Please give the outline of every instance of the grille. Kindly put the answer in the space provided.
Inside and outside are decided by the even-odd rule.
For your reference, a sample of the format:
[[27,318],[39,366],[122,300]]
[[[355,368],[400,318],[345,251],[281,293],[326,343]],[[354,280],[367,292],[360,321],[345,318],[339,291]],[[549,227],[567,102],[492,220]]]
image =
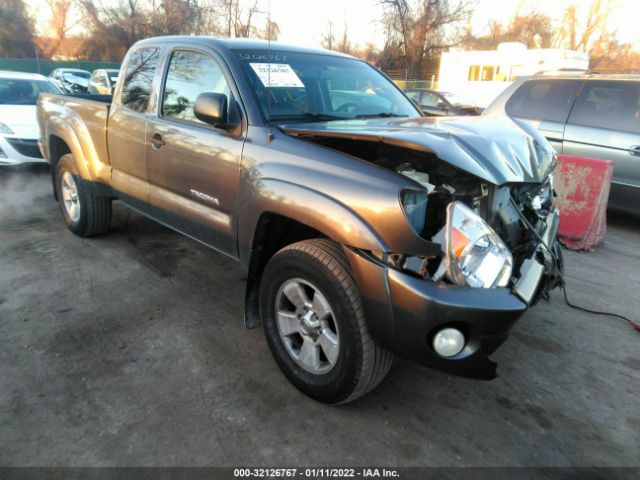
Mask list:
[[8,142],[16,151],[22,155],[29,157],[36,158],[43,158],[38,145],[37,140],[8,138],[4,137]]

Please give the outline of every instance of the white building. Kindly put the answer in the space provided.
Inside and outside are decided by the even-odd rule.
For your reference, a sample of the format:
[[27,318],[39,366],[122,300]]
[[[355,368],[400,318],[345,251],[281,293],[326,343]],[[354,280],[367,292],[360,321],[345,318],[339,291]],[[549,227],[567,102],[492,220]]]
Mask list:
[[566,69],[579,70],[588,70],[589,58],[588,53],[563,49],[527,49],[526,45],[517,42],[501,43],[496,50],[460,51],[452,51],[443,53],[441,58],[438,85],[438,90],[449,91],[459,95],[479,106],[485,107],[512,82],[519,76],[530,75],[542,71]]

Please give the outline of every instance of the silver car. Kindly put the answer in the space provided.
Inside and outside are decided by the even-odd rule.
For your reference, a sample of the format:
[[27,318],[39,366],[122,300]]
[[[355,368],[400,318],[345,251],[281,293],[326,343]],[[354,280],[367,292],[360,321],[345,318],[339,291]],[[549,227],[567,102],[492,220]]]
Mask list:
[[87,90],[91,73],[85,70],[70,68],[56,68],[49,75],[49,80],[65,93],[72,94],[78,94],[87,93]]
[[559,72],[551,74],[542,74],[520,78],[505,90],[485,111],[483,115],[506,115],[532,123],[550,142],[559,153],[570,155],[610,160],[616,163],[609,201],[609,208],[640,214],[640,75],[624,74],[607,74]]

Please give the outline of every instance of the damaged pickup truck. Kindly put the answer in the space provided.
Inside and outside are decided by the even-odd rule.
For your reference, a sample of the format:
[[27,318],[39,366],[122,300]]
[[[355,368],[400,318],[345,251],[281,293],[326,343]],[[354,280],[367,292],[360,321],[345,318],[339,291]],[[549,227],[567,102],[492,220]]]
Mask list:
[[557,154],[537,131],[506,118],[476,117],[437,119],[422,117],[418,109],[389,79],[367,63],[345,55],[256,41],[190,37],[165,37],[140,41],[128,51],[114,97],[41,95],[38,106],[42,151],[52,167],[54,191],[68,229],[80,237],[107,232],[114,199],[241,262],[247,269],[245,324],[250,328],[262,324],[269,347],[280,369],[297,388],[315,399],[329,403],[346,403],[373,389],[387,374],[395,353],[438,369],[475,378],[493,379],[497,366],[487,357],[504,342],[513,323],[532,305],[558,284],[563,262],[556,238],[559,216],[553,205],[552,173]]

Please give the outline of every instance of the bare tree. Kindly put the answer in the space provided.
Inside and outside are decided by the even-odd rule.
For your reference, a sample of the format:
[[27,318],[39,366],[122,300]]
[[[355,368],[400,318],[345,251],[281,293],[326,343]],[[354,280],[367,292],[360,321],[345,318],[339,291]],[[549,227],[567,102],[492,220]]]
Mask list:
[[384,21],[387,33],[387,46],[398,45],[402,51],[406,68],[421,67],[426,59],[435,57],[443,49],[456,45],[455,36],[451,30],[469,18],[472,0],[380,0],[385,9],[385,16]]
[[256,14],[260,13],[258,4],[258,0],[252,0],[247,6],[243,6],[241,0],[220,0],[220,10],[224,18],[225,16],[226,34],[230,37],[247,38],[252,36],[256,36],[256,29],[253,23],[255,19]]
[[269,39],[272,41],[277,41],[280,33],[280,27],[276,22],[271,20],[267,20],[267,23],[262,33],[259,34],[260,37],[264,39]]
[[348,37],[348,27],[345,21],[342,36],[338,44],[337,51],[344,53],[350,54],[354,48],[352,46],[350,41]]
[[147,14],[148,22],[148,29],[152,35],[168,35],[191,34],[197,34],[201,32],[206,7],[195,0],[152,0],[150,9]]
[[556,41],[557,45],[568,49],[588,52],[595,43],[602,40],[605,40],[608,34],[608,19],[614,5],[611,0],[593,0],[585,17],[585,21],[581,22],[578,10],[575,4],[568,6],[565,10],[563,18],[561,22]]
[[70,22],[70,14],[74,5],[72,0],[47,0],[47,4],[51,11],[51,18],[49,22],[49,27],[53,34],[49,43],[43,53],[46,57],[51,57],[56,54],[60,53],[60,49],[70,29],[74,27],[76,22]]
[[352,53],[355,49],[348,37],[348,27],[345,21],[343,31],[341,38],[337,39],[334,33],[333,22],[328,22],[328,30],[322,35],[321,46],[328,50],[332,50],[344,53]]
[[472,31],[469,24],[461,41],[461,46],[468,49],[494,49],[502,42],[520,42],[531,48],[549,48],[553,46],[555,33],[551,17],[535,10],[523,12],[520,7],[506,23],[502,23],[495,20],[490,21],[488,25],[488,33],[484,35],[478,35]]
[[149,27],[150,23],[148,17],[139,10],[138,0],[128,0],[126,4],[106,7],[101,4],[97,4],[94,0],[78,0],[82,6],[83,14],[83,25],[85,33],[84,46],[85,55],[89,58],[116,61],[121,61],[128,48],[138,40],[150,35]]
[[34,57],[35,53],[33,21],[28,14],[26,7],[23,0],[3,0],[0,4],[0,38],[0,56],[7,57]]
[[322,33],[321,45],[324,49],[333,50],[336,42],[335,36],[333,32],[333,22],[329,21],[327,30],[323,35]]

